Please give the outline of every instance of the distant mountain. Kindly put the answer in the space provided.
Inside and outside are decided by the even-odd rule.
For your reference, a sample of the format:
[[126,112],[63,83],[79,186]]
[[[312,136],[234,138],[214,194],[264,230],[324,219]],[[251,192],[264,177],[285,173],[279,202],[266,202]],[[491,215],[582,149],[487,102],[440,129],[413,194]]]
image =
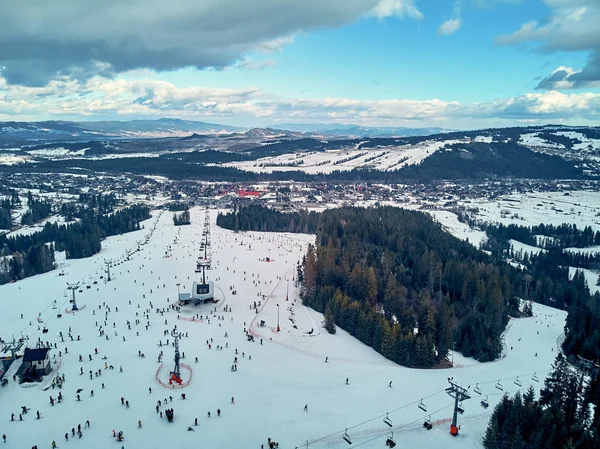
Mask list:
[[195,121],[163,118],[156,120],[108,121],[84,122],[54,121],[28,122],[0,122],[0,148],[17,148],[25,145],[55,142],[69,142],[134,138],[148,138],[186,136],[192,133],[198,133],[216,135],[243,131],[245,129],[231,126]]
[[295,132],[283,129],[263,128],[254,128],[244,133],[246,137],[264,138],[268,139],[286,137],[302,137],[302,133],[298,132]]
[[420,136],[438,134],[451,131],[446,129],[433,127],[423,128],[391,127],[365,127],[358,125],[346,125],[334,123],[328,124],[277,124],[278,128],[294,131],[317,136],[335,136],[356,138],[365,137],[397,137]]

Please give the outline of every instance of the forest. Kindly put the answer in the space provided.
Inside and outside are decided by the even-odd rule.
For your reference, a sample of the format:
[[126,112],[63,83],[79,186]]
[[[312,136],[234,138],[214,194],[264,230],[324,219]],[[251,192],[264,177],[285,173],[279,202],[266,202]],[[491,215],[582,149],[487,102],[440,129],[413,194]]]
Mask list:
[[[591,294],[583,273],[577,270],[571,278],[568,267],[600,270],[600,253],[592,253],[580,251],[565,251],[564,248],[583,248],[600,244],[600,232],[594,232],[589,226],[582,229],[573,224],[563,224],[558,226],[542,224],[530,227],[497,224],[480,226],[486,231],[488,238],[481,248],[490,251],[497,259],[510,259],[521,264],[526,271],[527,287],[527,297],[537,302],[559,308],[568,310],[563,349],[572,363],[578,355],[591,360],[600,360],[600,293]],[[548,248],[536,254],[513,250],[510,239],[533,245],[541,246]]]
[[508,320],[508,312],[517,317],[520,313],[515,293],[524,286],[515,285],[518,281],[517,272],[506,264],[496,263],[484,253],[445,232],[426,214],[389,207],[373,209],[348,208],[329,210],[319,214],[284,214],[259,207],[241,207],[233,213],[219,216],[217,224],[230,229],[283,230],[294,232],[317,232],[317,246],[309,249],[299,273],[303,286],[303,299],[305,304],[325,314],[326,320],[334,323],[387,357],[405,366],[428,367],[446,363],[454,340],[458,350],[481,361],[495,360],[502,351],[501,335]]
[[218,215],[217,225],[236,231],[246,230],[317,233],[317,247],[311,247],[299,272],[299,278],[304,284],[304,303],[325,314],[329,329],[334,323],[396,362],[408,366],[433,366],[444,362],[453,341],[463,354],[485,361],[496,359],[501,353],[500,337],[509,316],[518,317],[531,308],[519,306],[520,302],[533,301],[570,311],[565,332],[564,351],[571,358],[580,355],[592,359],[600,359],[600,295],[591,295],[582,272],[577,272],[570,280],[568,269],[557,263],[557,254],[564,254],[559,249],[528,257],[525,271],[514,268],[495,255],[491,257],[445,232],[425,214],[387,207],[371,209],[345,208],[316,213],[297,212],[283,213],[260,206],[240,206],[230,213]]
[[101,250],[101,241],[106,237],[129,232],[140,229],[140,222],[150,217],[149,210],[146,206],[133,205],[127,208],[119,210],[109,215],[103,215],[82,205],[76,213],[80,221],[66,224],[47,223],[40,232],[28,235],[8,236],[0,234],[0,255],[2,259],[0,267],[0,285],[5,283],[48,271],[54,268],[54,251],[65,251],[67,259],[83,258],[91,256]]
[[[524,394],[516,393],[512,398],[505,394],[492,413],[483,441],[484,449],[597,449],[600,436],[600,378],[597,371],[588,372],[586,376],[582,376],[569,365],[560,353],[556,359],[551,372],[544,382],[544,386],[539,393],[539,399],[536,401],[536,393],[532,385]],[[586,377],[588,382],[582,382]]]

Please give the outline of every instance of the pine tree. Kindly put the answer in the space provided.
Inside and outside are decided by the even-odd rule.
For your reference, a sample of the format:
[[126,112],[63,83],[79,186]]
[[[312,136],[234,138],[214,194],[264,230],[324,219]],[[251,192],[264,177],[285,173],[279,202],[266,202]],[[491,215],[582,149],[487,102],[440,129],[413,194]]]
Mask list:
[[324,327],[327,331],[327,332],[331,334],[335,334],[336,332],[336,327],[332,310],[329,307],[328,309],[325,313],[325,318]]

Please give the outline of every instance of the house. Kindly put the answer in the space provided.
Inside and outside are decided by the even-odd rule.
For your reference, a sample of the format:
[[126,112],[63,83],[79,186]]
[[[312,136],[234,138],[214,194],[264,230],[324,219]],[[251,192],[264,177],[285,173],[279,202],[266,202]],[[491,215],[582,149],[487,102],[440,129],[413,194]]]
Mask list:
[[51,364],[49,354],[50,348],[44,348],[32,349],[26,348],[24,351],[23,360],[23,364],[32,371],[38,375],[45,375],[51,373]]

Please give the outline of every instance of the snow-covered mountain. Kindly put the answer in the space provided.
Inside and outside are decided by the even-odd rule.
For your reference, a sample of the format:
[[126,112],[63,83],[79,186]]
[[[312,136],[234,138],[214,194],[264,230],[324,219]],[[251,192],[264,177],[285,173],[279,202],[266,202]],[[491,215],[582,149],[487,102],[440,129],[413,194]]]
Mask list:
[[155,120],[109,121],[85,122],[53,121],[31,122],[0,122],[0,148],[10,148],[34,143],[51,142],[68,142],[88,140],[101,140],[121,138],[153,138],[183,136],[193,133],[212,134],[219,134],[243,131],[243,128],[203,122],[165,118]]

